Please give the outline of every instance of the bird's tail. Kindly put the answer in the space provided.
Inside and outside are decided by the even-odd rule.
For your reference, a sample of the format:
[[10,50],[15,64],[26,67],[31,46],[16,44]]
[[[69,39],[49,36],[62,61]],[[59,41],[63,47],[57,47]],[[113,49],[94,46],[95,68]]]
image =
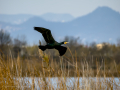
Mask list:
[[60,56],[64,55],[67,49],[67,48],[62,46],[58,46],[54,48],[57,49],[59,52]]
[[45,51],[47,49],[46,46],[43,46],[39,45],[39,49],[42,49],[40,50]]

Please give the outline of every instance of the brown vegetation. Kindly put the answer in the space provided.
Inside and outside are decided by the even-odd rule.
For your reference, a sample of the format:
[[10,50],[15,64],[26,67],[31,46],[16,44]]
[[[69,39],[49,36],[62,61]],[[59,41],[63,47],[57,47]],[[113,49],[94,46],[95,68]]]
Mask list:
[[[1,56],[0,57],[0,82],[1,80],[0,84],[1,90],[11,90],[24,89],[24,90],[28,89],[32,90],[37,87],[35,87],[35,78],[37,77],[41,78],[40,80],[38,79],[37,81],[40,89],[45,90],[53,89],[55,87],[49,84],[50,81],[47,81],[46,78],[47,76],[50,80],[51,77],[58,77],[61,79],[58,79],[59,83],[57,87],[60,90],[62,89],[67,90],[67,89],[72,90],[72,89],[77,90],[81,89],[88,90],[92,89],[95,90],[104,90],[108,89],[112,90],[116,88],[117,90],[119,87],[120,79],[117,83],[114,78],[116,76],[118,76],[119,78],[120,73],[119,69],[117,66],[116,62],[114,61],[111,63],[112,67],[108,68],[104,59],[102,63],[98,62],[97,58],[95,61],[94,59],[88,62],[85,57],[84,59],[83,57],[84,61],[80,60],[77,60],[77,55],[71,59],[65,56],[66,57],[59,57],[54,60],[48,55],[40,50],[39,51],[39,56],[38,58],[34,58],[28,59],[30,60],[24,59],[24,60],[18,56],[17,58],[9,57],[5,60],[5,58]],[[74,87],[68,86],[67,87],[67,83],[66,79],[69,77],[77,77],[77,81],[72,83],[76,85]],[[31,77],[32,81],[32,85],[29,81],[30,80],[26,80],[26,77]],[[78,79],[81,77],[82,78],[82,82],[81,83]],[[96,66],[95,70],[92,66],[92,64],[94,65],[95,64]],[[109,76],[112,77],[108,79],[105,77]],[[95,77],[96,79],[96,80],[91,78],[91,77]],[[93,62],[95,62],[94,63],[90,63]],[[102,80],[100,79],[103,78]],[[91,86],[92,84],[92,88]]]
[[[25,41],[21,41],[20,39],[15,39],[14,43],[10,43],[3,45],[4,44],[0,44],[0,85],[0,90],[34,90],[38,86],[40,90],[53,90],[54,86],[50,83],[50,79],[53,77],[57,77],[58,79],[57,87],[55,87],[59,90],[109,90],[119,90],[120,88],[120,78],[119,80],[120,72],[120,44],[116,45],[108,45],[110,46],[105,45],[103,48],[98,50],[95,43],[93,43],[89,46],[86,46],[77,42],[78,39],[76,39],[67,37],[68,41],[70,42],[68,46],[67,47],[68,49],[66,53],[63,57],[59,57],[58,55],[59,53],[55,50],[48,50],[44,52],[40,50],[39,50],[37,45],[31,46],[27,46]],[[73,82],[73,86],[65,84],[68,82],[67,79],[68,77],[72,77],[76,78],[76,82],[71,80],[70,82]],[[32,82],[32,83],[28,80],[26,79],[27,77],[31,78]],[[115,77],[119,78],[116,82]],[[80,83],[79,78],[81,78],[81,82]],[[1,46],[3,46],[6,48],[2,48]],[[38,78],[36,82],[36,77],[38,77]],[[37,81],[37,86],[36,87],[36,83]],[[46,78],[47,76],[48,80]],[[106,78],[109,77],[111,78]]]

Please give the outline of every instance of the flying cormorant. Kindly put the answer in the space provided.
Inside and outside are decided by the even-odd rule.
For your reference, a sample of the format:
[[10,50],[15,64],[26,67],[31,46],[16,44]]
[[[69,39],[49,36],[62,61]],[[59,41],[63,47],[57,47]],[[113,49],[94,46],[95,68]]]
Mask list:
[[58,50],[60,55],[60,56],[64,55],[67,49],[66,47],[60,45],[65,44],[69,43],[67,42],[63,42],[57,43],[59,42],[55,41],[52,35],[50,30],[42,27],[34,27],[34,31],[35,30],[41,33],[47,43],[48,44],[44,46],[40,45],[39,44],[39,49],[42,49],[40,50],[45,51],[47,49],[54,49],[54,48]]

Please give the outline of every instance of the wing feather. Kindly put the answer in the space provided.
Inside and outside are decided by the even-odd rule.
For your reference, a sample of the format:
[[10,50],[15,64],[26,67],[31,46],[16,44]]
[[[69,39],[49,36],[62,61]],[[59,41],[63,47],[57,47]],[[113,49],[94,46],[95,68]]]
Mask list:
[[34,27],[35,30],[41,33],[42,33],[42,35],[47,43],[51,43],[55,42],[55,41],[52,35],[50,30],[42,27]]
[[64,55],[67,49],[67,48],[62,46],[58,46],[54,48],[57,49],[59,52],[60,56]]

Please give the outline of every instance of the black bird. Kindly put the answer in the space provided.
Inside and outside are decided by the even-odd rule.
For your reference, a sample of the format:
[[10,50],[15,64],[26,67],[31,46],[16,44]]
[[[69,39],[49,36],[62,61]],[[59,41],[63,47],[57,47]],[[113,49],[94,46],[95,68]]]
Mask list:
[[65,44],[69,43],[67,42],[63,42],[57,43],[59,42],[55,41],[52,35],[50,30],[42,27],[34,27],[34,31],[35,30],[41,33],[47,43],[48,44],[44,46],[40,45],[39,44],[39,49],[42,49],[40,50],[45,51],[47,49],[54,49],[54,48],[58,50],[60,55],[60,56],[64,55],[67,49],[67,48],[60,45]]

